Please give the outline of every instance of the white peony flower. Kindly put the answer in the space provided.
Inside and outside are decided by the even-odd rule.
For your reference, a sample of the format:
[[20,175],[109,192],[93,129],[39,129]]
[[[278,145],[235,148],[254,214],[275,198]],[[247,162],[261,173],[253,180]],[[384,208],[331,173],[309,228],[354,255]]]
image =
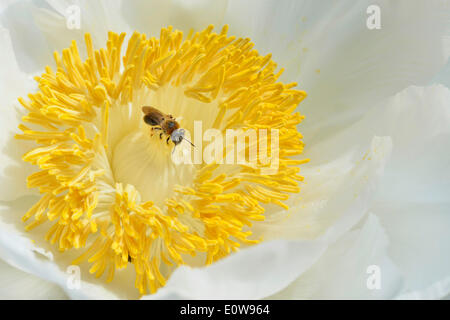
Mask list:
[[[450,202],[450,69],[446,62],[450,54],[450,2],[438,1],[237,1],[176,0],[168,1],[24,1],[5,1],[0,8],[0,82],[1,122],[0,131],[0,298],[165,299],[330,299],[341,298],[376,299],[443,298],[450,293]],[[280,169],[276,175],[263,175],[253,168],[214,166],[173,165],[169,159],[173,146],[147,134],[140,107],[163,104],[165,113],[172,112],[184,127],[192,131],[193,120],[203,120],[203,127],[280,127]],[[380,7],[381,29],[369,29],[366,24],[370,4]],[[80,25],[72,20],[79,11]]]

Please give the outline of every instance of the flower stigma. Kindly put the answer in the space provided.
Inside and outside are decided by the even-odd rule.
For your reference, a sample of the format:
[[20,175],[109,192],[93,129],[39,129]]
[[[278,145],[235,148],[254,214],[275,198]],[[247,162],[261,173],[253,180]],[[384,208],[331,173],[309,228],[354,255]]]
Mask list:
[[[263,240],[252,232],[252,226],[275,212],[287,212],[287,201],[291,195],[300,192],[299,182],[303,181],[299,166],[309,160],[296,157],[302,153],[304,144],[296,126],[305,118],[296,111],[297,106],[306,96],[306,92],[293,89],[297,83],[284,84],[278,81],[283,70],[276,72],[277,65],[271,60],[271,55],[260,56],[250,39],[227,36],[228,26],[224,26],[220,33],[213,33],[213,25],[200,32],[191,31],[185,38],[182,32],[169,27],[161,30],[159,39],[134,32],[124,47],[125,33],[108,32],[106,48],[94,49],[90,34],[85,35],[86,54],[80,54],[75,40],[61,54],[54,52],[56,71],[48,65],[44,73],[36,78],[38,91],[18,100],[28,112],[19,126],[21,132],[15,138],[35,141],[36,147],[25,154],[23,160],[36,166],[36,171],[27,178],[27,187],[39,189],[40,198],[22,218],[28,231],[45,227],[45,239],[62,251],[75,250],[79,253],[73,264],[87,264],[91,273],[110,282],[116,273],[133,266],[136,274],[135,285],[140,294],[157,292],[179,265],[208,265],[236,251],[242,246],[255,244]],[[194,121],[201,121],[204,129],[214,128],[224,133],[228,129],[257,130],[279,130],[279,166],[274,174],[263,174],[264,164],[250,166],[241,164],[201,163],[174,164],[170,158],[175,144],[143,122],[142,106],[154,106],[165,114],[172,114],[187,132],[194,132]],[[207,146],[195,146],[201,151]]]

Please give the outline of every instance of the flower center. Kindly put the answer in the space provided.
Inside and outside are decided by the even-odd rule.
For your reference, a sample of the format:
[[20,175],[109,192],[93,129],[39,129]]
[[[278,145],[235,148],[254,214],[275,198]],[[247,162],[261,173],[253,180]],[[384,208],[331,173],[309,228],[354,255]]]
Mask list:
[[[175,165],[171,158],[172,151],[174,145],[169,136],[161,130],[157,130],[145,124],[142,119],[143,115],[141,108],[145,105],[160,106],[163,111],[183,115],[181,122],[184,128],[191,126],[195,115],[187,110],[195,110],[197,101],[188,101],[188,99],[177,101],[183,92],[174,88],[163,88],[143,101],[131,105],[129,114],[133,116],[128,120],[130,124],[128,130],[119,130],[116,143],[112,144],[111,169],[116,180],[126,184],[134,185],[144,201],[152,201],[159,206],[164,206],[165,199],[170,197],[176,185],[188,185],[192,183],[196,170],[193,165]],[[123,122],[124,115],[118,115],[121,119]]]
[[[55,53],[56,71],[49,67],[37,80],[40,91],[29,95],[29,101],[19,98],[20,102],[29,112],[19,127],[22,131],[16,138],[36,141],[37,147],[24,155],[23,159],[37,166],[40,170],[28,177],[28,188],[38,188],[43,197],[24,215],[23,220],[34,219],[26,228],[30,230],[45,223],[51,223],[45,239],[57,245],[60,251],[86,248],[74,264],[91,263],[90,272],[99,277],[107,272],[106,280],[111,282],[115,274],[132,264],[136,271],[136,286],[142,294],[155,291],[164,284],[177,265],[192,263],[191,255],[197,257],[196,265],[211,263],[237,250],[243,244],[255,244],[260,240],[252,238],[252,225],[272,214],[288,208],[285,203],[290,194],[299,192],[299,165],[308,161],[291,159],[303,151],[302,135],[296,130],[303,117],[294,110],[306,94],[292,88],[296,85],[276,82],[282,71],[275,73],[276,66],[270,55],[260,56],[249,40],[227,36],[227,25],[217,35],[211,26],[200,32],[191,32],[184,40],[182,32],[169,28],[161,30],[160,39],[150,38],[136,32],[131,37],[126,48],[121,48],[126,34],[109,33],[106,49],[94,50],[90,35],[85,36],[87,52],[85,59],[80,56],[75,42],[60,55]],[[212,163],[174,163],[171,159],[174,144],[167,133],[149,125],[143,119],[142,106],[153,106],[163,113],[173,115],[180,126],[188,132],[194,132],[194,123],[200,121],[204,129],[215,129],[223,133],[231,129],[240,129],[240,136],[252,130],[277,130],[279,165],[276,171],[269,174],[263,170],[268,165],[260,161],[251,166],[237,163],[223,165],[219,159]],[[265,152],[262,142],[262,135],[257,134],[255,144]],[[204,152],[206,145],[197,145],[198,152]],[[249,154],[250,146],[245,146],[244,153]]]

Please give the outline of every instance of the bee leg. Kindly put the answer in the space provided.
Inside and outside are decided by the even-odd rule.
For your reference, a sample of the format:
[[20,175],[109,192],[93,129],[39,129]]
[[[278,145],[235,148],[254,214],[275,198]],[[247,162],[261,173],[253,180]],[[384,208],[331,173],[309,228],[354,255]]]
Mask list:
[[169,142],[170,136],[169,136],[166,141],[166,142],[168,146]]
[[162,139],[162,137],[163,133],[160,133],[160,139]]

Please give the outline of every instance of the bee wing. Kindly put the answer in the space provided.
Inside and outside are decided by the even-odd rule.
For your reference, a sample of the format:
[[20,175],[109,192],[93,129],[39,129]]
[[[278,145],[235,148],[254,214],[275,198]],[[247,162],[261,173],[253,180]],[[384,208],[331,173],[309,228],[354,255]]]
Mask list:
[[144,117],[144,121],[148,124],[152,126],[159,125],[164,117],[164,115],[162,112],[155,108],[150,106],[146,106],[142,107],[142,110],[145,115]]
[[161,114],[159,115],[163,116],[163,113],[161,111],[154,107],[150,106],[143,106],[142,109],[143,113],[146,114]]

